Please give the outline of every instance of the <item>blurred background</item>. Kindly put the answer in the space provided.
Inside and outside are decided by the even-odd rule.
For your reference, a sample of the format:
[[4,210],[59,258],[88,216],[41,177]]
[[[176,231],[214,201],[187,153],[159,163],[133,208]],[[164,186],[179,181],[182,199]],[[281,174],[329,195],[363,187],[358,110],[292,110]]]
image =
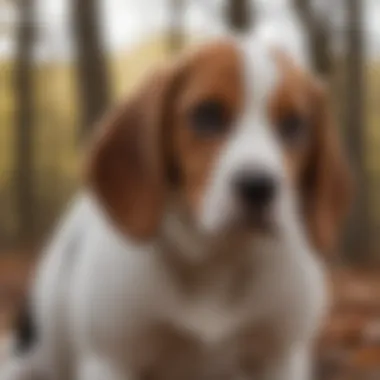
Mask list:
[[29,272],[40,244],[51,231],[58,216],[80,183],[81,156],[85,142],[99,116],[121,96],[130,91],[149,68],[176,54],[188,45],[219,35],[234,32],[244,33],[267,18],[275,29],[281,22],[286,31],[304,34],[308,41],[314,67],[328,81],[336,116],[352,160],[358,183],[356,202],[344,236],[341,252],[331,265],[331,282],[335,296],[334,310],[321,340],[320,365],[322,379],[380,379],[380,69],[380,0],[53,0],[0,0],[0,331],[6,329],[25,291]]

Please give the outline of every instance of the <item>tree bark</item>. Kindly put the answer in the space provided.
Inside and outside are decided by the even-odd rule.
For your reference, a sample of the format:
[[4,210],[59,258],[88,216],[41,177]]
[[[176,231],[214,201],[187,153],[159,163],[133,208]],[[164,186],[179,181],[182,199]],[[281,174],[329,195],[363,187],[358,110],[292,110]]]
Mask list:
[[29,242],[33,234],[34,193],[33,195],[34,185],[33,140],[34,121],[33,82],[33,53],[34,31],[34,9],[35,5],[33,0],[19,0],[17,5],[19,14],[19,22],[17,30],[17,47],[14,77],[15,101],[16,106],[15,115],[16,136],[15,145],[15,189],[17,201],[17,213],[19,220],[19,231],[25,243]]
[[184,0],[171,0],[169,5],[170,7],[170,27],[168,37],[168,48],[171,53],[176,53],[182,49],[184,41],[183,19],[184,11]]
[[320,74],[327,77],[331,74],[331,57],[330,42],[331,38],[329,31],[325,22],[313,12],[311,0],[294,0],[294,6],[308,35],[309,44],[311,51],[313,67]]
[[101,39],[99,24],[99,2],[96,0],[72,0],[72,17],[77,57],[77,70],[79,97],[81,113],[81,125],[82,137],[86,136],[92,131],[94,124],[102,114],[108,105],[110,100],[110,88],[106,60]]
[[365,102],[365,84],[364,47],[363,28],[362,21],[363,19],[362,0],[347,0],[348,21],[347,32],[346,88],[345,124],[347,129],[347,141],[350,153],[353,161],[357,183],[356,201],[353,210],[348,232],[348,240],[349,250],[353,258],[360,258],[365,260],[368,256],[370,252],[369,239],[370,239],[369,230],[370,226],[368,202],[368,181],[365,164],[365,111],[364,106]]
[[252,18],[253,14],[252,4],[250,0],[228,0],[226,8],[226,16],[228,24],[231,28],[233,30],[237,32],[245,32],[249,29],[253,22]]

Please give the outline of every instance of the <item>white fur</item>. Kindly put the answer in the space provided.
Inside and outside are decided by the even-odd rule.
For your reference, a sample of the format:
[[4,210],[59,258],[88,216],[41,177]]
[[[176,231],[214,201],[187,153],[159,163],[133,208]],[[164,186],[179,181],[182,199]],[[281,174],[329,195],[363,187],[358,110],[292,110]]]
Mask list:
[[[310,378],[308,372],[308,348],[319,325],[325,302],[323,272],[312,251],[302,237],[292,236],[298,229],[286,231],[282,241],[264,239],[249,246],[252,252],[250,261],[255,270],[255,276],[250,280],[246,294],[233,308],[223,302],[223,281],[212,282],[195,298],[184,295],[178,288],[160,259],[159,246],[155,244],[137,245],[120,237],[106,221],[96,203],[86,194],[78,199],[40,265],[34,292],[34,300],[39,323],[41,341],[38,358],[43,358],[45,367],[41,372],[53,373],[47,379],[72,379],[85,380],[102,379],[105,372],[110,380],[139,378],[134,371],[145,354],[137,349],[139,332],[153,325],[158,320],[164,320],[181,331],[185,331],[211,349],[217,349],[238,334],[245,325],[264,319],[272,319],[288,348],[267,371],[276,380],[306,380]],[[288,224],[296,221],[289,214]],[[11,380],[25,377],[11,376]],[[132,377],[125,377],[130,370]]]
[[[122,236],[110,226],[96,202],[87,194],[80,196],[74,203],[48,248],[37,271],[33,297],[40,338],[34,357],[24,359],[25,367],[34,368],[28,361],[38,358],[41,372],[48,374],[47,380],[128,380],[139,379],[139,370],[153,353],[149,343],[143,341],[144,333],[161,321],[201,343],[207,350],[218,352],[221,346],[230,344],[245,328],[261,321],[270,321],[283,346],[263,373],[263,378],[273,380],[310,380],[310,346],[321,321],[326,303],[322,268],[303,231],[292,190],[285,177],[280,148],[270,130],[268,117],[264,111],[267,98],[277,82],[278,72],[263,41],[252,49],[242,46],[245,56],[244,69],[247,86],[247,104],[236,131],[217,161],[206,192],[200,216],[202,226],[209,230],[217,231],[235,215],[236,207],[230,188],[231,178],[235,172],[245,166],[267,171],[280,181],[281,189],[273,214],[282,231],[276,240],[265,236],[237,247],[230,242],[218,244],[214,235],[211,239],[190,226],[174,213],[166,216],[163,239],[142,244]],[[228,268],[200,286],[199,291],[190,296],[181,289],[163,259],[168,252],[185,260],[197,256],[196,265],[222,247],[246,253],[253,272],[239,301],[231,305],[225,302],[225,290],[230,282]],[[20,380],[22,376],[8,376],[7,380]]]
[[[268,40],[266,35],[258,34],[242,42],[240,46],[244,60],[242,69],[245,74],[244,80],[246,84],[245,105],[244,109],[234,128],[234,134],[220,154],[209,181],[200,213],[200,224],[210,232],[215,232],[238,217],[240,211],[235,198],[233,183],[236,176],[240,172],[244,170],[252,172],[264,172],[275,180],[280,189],[279,198],[274,206],[279,207],[279,202],[285,202],[284,192],[289,185],[286,181],[284,164],[282,158],[281,146],[277,140],[269,119],[268,108],[268,100],[278,84],[280,77],[280,73],[273,55],[272,39]],[[271,210],[277,215],[273,216],[278,219],[279,210]]]

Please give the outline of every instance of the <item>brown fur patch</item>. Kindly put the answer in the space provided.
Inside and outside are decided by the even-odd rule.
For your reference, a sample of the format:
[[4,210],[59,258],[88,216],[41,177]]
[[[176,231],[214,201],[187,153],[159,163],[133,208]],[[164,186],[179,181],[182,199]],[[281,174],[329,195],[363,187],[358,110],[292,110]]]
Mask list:
[[277,57],[281,70],[281,81],[272,98],[270,106],[270,111],[274,124],[277,128],[281,125],[281,121],[290,114],[298,115],[304,120],[307,131],[307,137],[302,143],[290,148],[285,148],[285,160],[288,173],[299,190],[303,201],[306,222],[312,239],[318,249],[323,252],[329,251],[336,248],[338,232],[349,208],[351,196],[351,179],[348,161],[339,137],[338,128],[334,123],[327,96],[321,82],[310,74],[297,68],[286,56],[277,53]]
[[317,89],[312,77],[295,66],[283,56],[277,56],[280,68],[280,81],[278,86],[273,94],[269,104],[271,119],[275,128],[280,129],[282,121],[288,117],[294,115],[304,120],[306,128],[310,128],[307,132],[308,138],[304,139],[302,143],[287,149],[285,146],[285,160],[288,174],[294,182],[298,182],[306,163],[309,150],[312,138],[308,132],[311,132],[311,125],[313,124],[313,112],[315,96]]
[[228,136],[228,132],[205,138],[198,135],[190,124],[189,115],[192,109],[202,102],[211,99],[220,101],[226,109],[232,126],[233,122],[240,110],[243,95],[242,66],[236,46],[226,43],[210,46],[199,54],[193,57],[188,66],[188,74],[183,85],[183,89],[179,95],[175,118],[175,128],[173,137],[175,153],[181,175],[182,184],[185,196],[194,210],[198,208],[214,160]]

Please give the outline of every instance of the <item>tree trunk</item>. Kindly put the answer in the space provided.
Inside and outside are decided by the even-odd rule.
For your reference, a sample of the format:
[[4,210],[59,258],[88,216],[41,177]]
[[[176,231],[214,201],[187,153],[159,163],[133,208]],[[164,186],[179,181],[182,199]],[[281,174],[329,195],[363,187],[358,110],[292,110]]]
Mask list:
[[354,166],[357,183],[356,201],[354,207],[348,233],[348,247],[353,258],[359,258],[364,259],[368,258],[370,247],[368,243],[370,238],[369,231],[370,224],[369,220],[368,197],[367,193],[369,189],[365,165],[365,121],[364,102],[365,94],[364,47],[363,28],[362,23],[363,17],[361,0],[347,0],[348,21],[347,34],[346,91],[346,95],[345,122],[347,130],[347,140]]
[[77,72],[81,115],[82,137],[86,136],[92,131],[94,124],[102,114],[109,103],[110,97],[110,91],[106,61],[101,40],[99,25],[99,2],[96,0],[72,0],[72,16],[77,58]]
[[184,41],[183,25],[184,5],[184,0],[170,0],[170,28],[168,38],[168,48],[171,53],[176,53],[182,49]]
[[294,0],[294,4],[300,19],[308,35],[309,44],[311,52],[313,66],[316,71],[324,76],[329,77],[331,73],[331,62],[330,39],[330,34],[325,22],[313,12],[311,0]]
[[253,22],[252,18],[253,12],[252,5],[250,0],[227,0],[226,15],[227,21],[232,30],[239,32],[245,32],[249,29]]
[[15,143],[16,167],[15,188],[17,200],[17,214],[20,222],[19,229],[24,243],[29,243],[33,233],[33,226],[34,198],[33,194],[34,186],[33,144],[34,114],[33,110],[34,106],[33,101],[33,52],[34,30],[34,7],[35,5],[33,0],[18,0],[19,21],[17,35],[17,47],[14,77],[15,101],[16,106],[15,115],[16,137]]

